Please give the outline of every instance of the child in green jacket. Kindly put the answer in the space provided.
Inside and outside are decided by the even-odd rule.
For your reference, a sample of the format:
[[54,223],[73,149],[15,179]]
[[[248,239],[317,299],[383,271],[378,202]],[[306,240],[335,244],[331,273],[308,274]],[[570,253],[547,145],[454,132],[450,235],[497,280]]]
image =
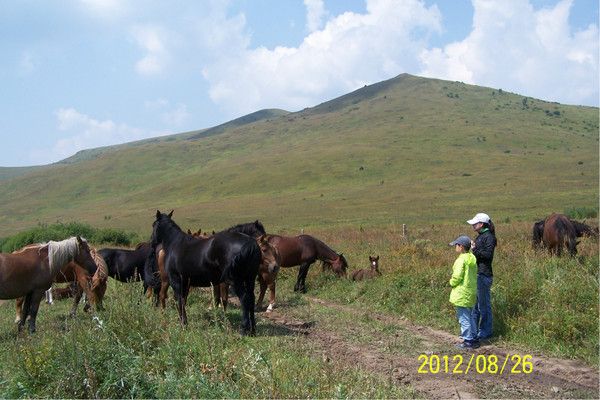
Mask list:
[[476,302],[477,286],[477,264],[475,256],[470,252],[471,244],[471,239],[467,236],[462,235],[448,245],[455,247],[455,251],[460,254],[454,263],[452,276],[449,282],[452,289],[450,296],[450,301],[456,308],[456,313],[461,329],[461,337],[464,341],[456,346],[463,349],[471,349],[479,347],[479,342],[477,339],[477,329],[475,321],[473,317],[473,308]]

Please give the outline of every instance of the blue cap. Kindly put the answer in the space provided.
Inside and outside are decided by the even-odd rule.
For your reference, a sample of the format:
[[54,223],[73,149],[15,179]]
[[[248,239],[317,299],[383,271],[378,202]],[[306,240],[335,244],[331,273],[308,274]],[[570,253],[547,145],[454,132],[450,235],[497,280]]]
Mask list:
[[454,246],[458,244],[466,248],[470,248],[471,244],[471,238],[465,235],[461,235],[449,244],[449,246]]

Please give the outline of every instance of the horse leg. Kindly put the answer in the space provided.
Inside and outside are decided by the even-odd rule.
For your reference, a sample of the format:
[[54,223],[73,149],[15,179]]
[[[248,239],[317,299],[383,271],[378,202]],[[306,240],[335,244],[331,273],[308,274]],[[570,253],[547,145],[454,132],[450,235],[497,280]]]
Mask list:
[[30,292],[23,298],[22,303],[20,314],[20,319],[17,326],[18,326],[18,330],[19,334],[21,332],[26,321],[30,311],[31,305],[32,296],[33,292]]
[[241,335],[255,335],[255,330],[254,301],[254,277],[250,282],[239,279],[234,281],[234,289],[242,307],[242,318]]
[[269,291],[270,293],[269,304],[266,311],[268,312],[272,312],[274,308],[275,304],[275,278],[274,276],[272,280],[268,285]]
[[74,299],[70,314],[71,317],[75,317],[77,308],[82,296],[83,296],[84,291],[82,289],[79,284],[72,288],[74,293]]
[[23,305],[25,298],[23,297],[21,297],[16,299],[16,314],[15,323],[18,324],[22,319],[22,313]]
[[223,306],[223,311],[225,312],[227,308],[228,304],[229,292],[229,284],[224,283],[220,283],[219,286],[221,302]]
[[220,284],[211,284],[213,291],[213,306],[215,309],[218,308],[221,302],[221,285],[227,285],[224,283]]
[[35,333],[36,329],[36,319],[39,307],[41,301],[44,296],[44,291],[33,291],[30,298],[29,317],[30,315],[29,324],[29,334]]
[[175,277],[170,277],[171,285],[175,294],[175,298],[177,302],[177,306],[181,325],[186,326],[188,321],[187,320],[187,315],[185,307],[189,290],[189,282],[179,275]]
[[[97,299],[94,292],[91,289],[92,282],[90,276],[86,274],[78,274],[81,275],[77,277],[77,281],[78,285],[75,293],[76,301],[74,304],[73,313],[73,317],[75,314],[75,312],[80,300],[82,293],[85,291],[86,296],[84,308],[85,312],[89,311],[90,307],[90,303],[96,307],[97,307]],[[79,298],[76,296],[79,295]]]
[[256,308],[260,310],[262,307],[262,302],[263,302],[267,287],[267,283],[264,278],[263,274],[259,273],[258,275],[259,287],[260,287],[259,292],[259,296],[256,303]]
[[305,281],[311,263],[302,263],[299,269],[296,286],[295,284],[294,288],[294,291],[301,291],[306,294],[306,290]]
[[164,309],[166,308],[166,301],[168,296],[167,294],[169,286],[169,284],[168,280],[161,280],[161,285],[159,293],[159,297],[158,297],[160,302],[161,308]]

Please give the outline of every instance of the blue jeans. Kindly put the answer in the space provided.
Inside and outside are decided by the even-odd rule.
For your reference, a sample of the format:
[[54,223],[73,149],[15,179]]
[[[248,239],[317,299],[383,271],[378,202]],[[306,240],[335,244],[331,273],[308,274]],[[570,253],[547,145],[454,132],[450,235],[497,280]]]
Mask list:
[[456,313],[461,330],[461,337],[464,341],[471,342],[477,339],[477,331],[475,321],[473,317],[473,308],[471,308],[456,306]]
[[477,329],[476,333],[476,337],[480,339],[486,339],[492,336],[492,321],[491,298],[491,287],[493,280],[493,276],[487,276],[482,274],[478,274],[477,281],[477,302],[473,310],[473,314]]

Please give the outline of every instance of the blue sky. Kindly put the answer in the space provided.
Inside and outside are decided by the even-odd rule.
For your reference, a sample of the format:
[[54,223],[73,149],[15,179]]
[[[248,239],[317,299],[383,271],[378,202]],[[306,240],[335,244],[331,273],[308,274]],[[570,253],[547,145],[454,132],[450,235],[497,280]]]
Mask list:
[[488,86],[561,103],[599,106],[599,64],[598,0],[253,0],[223,1],[83,0],[43,1],[23,0],[3,2],[0,13],[0,86],[0,135],[2,139],[0,166],[38,165],[58,161],[80,150],[213,126],[263,108],[280,108],[295,112],[370,84],[405,73]]

